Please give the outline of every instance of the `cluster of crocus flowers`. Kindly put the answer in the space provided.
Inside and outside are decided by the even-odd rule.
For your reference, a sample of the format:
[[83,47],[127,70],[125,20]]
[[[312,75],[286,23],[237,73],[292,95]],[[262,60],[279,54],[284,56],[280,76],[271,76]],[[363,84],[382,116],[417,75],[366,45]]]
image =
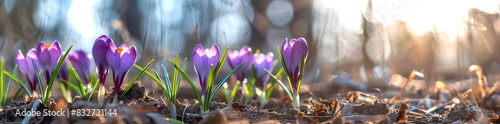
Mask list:
[[204,96],[206,95],[208,79],[209,77],[209,73],[214,73],[209,71],[213,70],[212,71],[218,66],[218,64],[220,57],[219,49],[217,45],[213,45],[210,49],[204,49],[202,45],[197,45],[194,50],[193,55],[193,62],[194,68],[197,74],[199,79],[199,83],[201,87],[202,91],[201,95]]
[[293,94],[292,99],[292,106],[293,106],[295,110],[299,110],[300,101],[299,100],[299,92],[304,70],[304,66],[307,58],[308,52],[308,46],[306,41],[303,37],[298,39],[291,39],[289,42],[286,38],[283,42],[281,46],[278,50],[280,52],[280,56],[281,62],[284,68],[290,85],[291,85]]
[[101,35],[103,36],[98,37],[95,42],[92,51],[97,68],[97,74],[102,87],[105,82],[108,71],[110,66],[113,71],[113,79],[115,87],[114,92],[116,96],[120,89],[120,87],[123,83],[124,79],[131,67],[135,64],[137,57],[137,52],[135,46],[128,47],[124,44],[118,47],[114,43],[111,38],[110,38],[105,35]]
[[36,91],[36,87],[38,83],[37,74],[39,73],[34,71],[37,70],[39,70],[41,66],[40,65],[38,61],[38,59],[36,55],[36,50],[34,49],[30,49],[32,50],[29,50],[26,56],[24,56],[20,49],[17,54],[16,61],[22,73],[27,77],[28,83],[30,87],[32,93],[34,93]]

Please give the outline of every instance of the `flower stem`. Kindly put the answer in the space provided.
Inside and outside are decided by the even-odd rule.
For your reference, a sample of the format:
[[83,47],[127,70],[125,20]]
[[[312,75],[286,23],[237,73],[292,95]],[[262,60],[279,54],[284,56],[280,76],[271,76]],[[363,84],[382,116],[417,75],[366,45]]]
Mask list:
[[300,101],[299,94],[297,93],[295,93],[292,98],[292,105],[293,109],[299,112],[300,112],[300,107],[299,109],[300,105]]
[[98,97],[98,105],[100,106],[104,106],[105,98],[105,86],[101,83],[99,88]]
[[175,102],[172,102],[168,100],[167,101],[167,102],[169,110],[170,118],[175,119],[177,119],[176,107],[174,103]]

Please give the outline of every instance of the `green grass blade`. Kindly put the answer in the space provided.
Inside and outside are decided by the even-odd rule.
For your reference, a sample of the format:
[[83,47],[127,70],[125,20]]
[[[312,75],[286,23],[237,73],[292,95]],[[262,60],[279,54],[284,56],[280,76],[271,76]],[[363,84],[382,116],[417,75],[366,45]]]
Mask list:
[[239,83],[235,83],[235,85],[234,85],[230,95],[230,98],[234,98],[237,92],[238,86],[239,88]]
[[53,72],[49,82],[48,83],[48,84],[45,94],[44,93],[45,96],[43,100],[43,103],[46,105],[48,105],[50,96],[50,91],[51,93],[52,86],[54,82],[57,77],[57,75],[59,71],[67,56],[71,50],[73,46],[72,44],[66,51],[62,57],[60,58],[58,63],[54,71]]
[[288,74],[289,71],[288,70],[286,66],[286,63],[283,58],[282,53],[282,52],[279,46],[277,46],[277,50],[280,61],[281,61],[282,67],[284,69],[286,76],[286,77],[288,81],[287,81],[290,87],[292,87],[292,86],[289,75]]
[[[175,92],[174,90],[175,93],[173,97],[176,99],[177,98],[180,87],[181,80],[181,76],[179,72],[179,70],[178,72],[175,68],[174,71],[175,69],[174,73],[175,79],[172,81],[175,81],[175,90],[174,88]],[[187,57],[186,56],[182,64],[182,69],[185,70],[186,68],[187,61]]]
[[[81,94],[83,99],[86,100],[87,96],[87,94],[85,88],[85,87],[82,82],[79,76],[74,68],[70,62],[69,64],[69,70],[70,74],[74,77],[78,85],[78,86],[80,93]],[[69,84],[71,83],[66,83]]]
[[[9,79],[7,82],[7,86],[4,88],[6,89],[4,95],[5,93],[4,101],[7,102],[3,105],[6,105],[10,102],[8,101],[7,100],[7,99],[11,85],[12,81],[12,79]],[[18,67],[17,63],[12,70],[11,72],[14,74],[16,73],[16,70]],[[3,72],[1,75],[2,75],[4,76]],[[2,72],[4,71],[0,71],[1,72]],[[5,80],[5,77],[4,78]]]
[[229,73],[221,80],[214,90],[213,93],[210,94],[209,101],[211,101],[213,97],[214,97],[217,92],[232,74],[242,66],[245,62],[243,62],[241,63]]
[[177,120],[169,118],[165,118],[165,120],[179,124],[184,124],[184,122]]
[[156,77],[157,78],[161,81],[156,83],[162,88],[162,89],[164,93],[168,100],[170,100],[171,95],[169,91],[165,85],[164,83],[163,85],[163,79],[162,81],[161,77],[155,69],[153,69],[153,71]]
[[[4,73],[0,74],[0,93],[3,93],[1,94],[0,95],[0,107],[4,108],[2,107],[4,107],[6,103],[6,99],[7,95],[5,91],[6,91],[5,86],[6,86],[4,80],[4,74],[2,74]],[[6,69],[4,69],[5,65],[4,59],[1,59],[0,62],[0,72],[2,72]]]
[[64,81],[60,80],[60,82],[66,84],[67,86],[75,91],[78,91],[79,89],[79,87],[72,83],[67,82],[69,81]]
[[[175,94],[172,89],[172,85],[170,81],[169,76],[164,66],[165,65],[161,65],[163,74],[165,81],[165,86],[167,91],[169,95],[168,97],[170,101],[173,95],[174,94]],[[176,101],[172,101],[170,102],[174,102]]]
[[[171,98],[170,100],[171,94],[170,93],[163,83],[164,82],[156,82],[162,89],[164,93],[167,98],[167,100],[169,100],[170,102]],[[154,72],[157,77],[161,80],[161,79],[156,70],[153,69]]]
[[135,82],[136,81],[141,77],[150,66],[153,63],[154,59],[153,59],[149,62],[148,63],[143,70],[139,71],[141,72],[135,76],[130,82],[127,86],[125,90],[123,92],[120,97],[120,99],[123,99],[124,98],[126,93],[130,90],[132,86]]
[[291,99],[293,99],[292,95],[290,91],[288,89],[279,79],[266,69],[263,69],[279,84],[283,89],[284,89],[286,93],[290,98]]
[[[151,73],[147,71],[144,72],[144,73],[155,81],[157,82],[161,82],[161,80]],[[145,69],[137,65],[134,65],[134,67],[141,71],[144,70],[145,70]]]
[[181,75],[186,79],[191,86],[195,93],[199,101],[200,99],[201,101],[201,97],[195,85],[191,79],[185,72],[184,70],[180,68],[176,63],[171,60],[169,60],[174,67],[174,68],[178,70]]
[[[267,90],[266,94],[266,98],[269,99],[271,95],[273,90],[276,83],[276,81],[273,81],[273,82],[269,88],[267,89],[265,90]],[[282,73],[283,75],[284,70],[282,67],[275,76],[277,77],[281,77]]]
[[95,86],[93,86],[91,91],[87,99],[87,101],[90,101],[95,91],[98,89],[99,83],[98,84],[99,79],[95,80],[95,83],[92,84]]
[[300,73],[298,82],[296,92],[298,94],[300,90],[300,87],[302,83],[302,80],[304,73],[305,70],[303,69],[305,68],[306,56],[302,56],[301,63]]
[[12,75],[6,71],[2,72],[9,77],[15,82],[21,86],[28,94],[29,96],[33,96],[33,95],[28,87],[23,83],[19,82],[19,79]]
[[215,76],[219,74],[217,73],[219,73],[224,62],[227,54],[229,50],[229,48],[231,47],[227,46],[222,55],[220,59],[219,60],[217,68],[216,66],[214,70],[216,71],[215,72],[214,74]]
[[42,80],[41,80],[39,71],[33,59],[32,61],[32,65],[33,63],[34,70],[37,74],[36,73],[37,78],[38,84],[37,84],[39,88],[40,95],[43,97],[44,95],[43,85]]
[[20,86],[12,98],[13,99],[17,98],[18,94],[19,95],[23,88],[21,87]]
[[208,111],[208,107],[210,104],[211,98],[210,98],[212,91],[212,87],[215,81],[214,80],[215,78],[213,69],[215,69],[211,66],[209,70],[208,76],[205,93],[204,96],[205,98],[203,102],[204,104],[204,108],[207,112]]

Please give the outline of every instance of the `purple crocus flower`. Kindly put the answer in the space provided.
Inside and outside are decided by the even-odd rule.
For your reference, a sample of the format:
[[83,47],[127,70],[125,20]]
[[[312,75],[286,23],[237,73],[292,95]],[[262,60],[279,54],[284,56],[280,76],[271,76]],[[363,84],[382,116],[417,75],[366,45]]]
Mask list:
[[137,58],[137,52],[135,46],[128,47],[124,44],[118,47],[116,47],[114,43],[110,43],[110,47],[106,53],[106,58],[107,62],[113,71],[114,82],[115,88],[114,90],[116,95],[118,93],[125,77],[130,69],[135,63]]
[[218,66],[218,62],[220,58],[219,50],[218,46],[214,44],[210,49],[204,49],[203,46],[199,45],[196,46],[193,53],[193,62],[194,68],[199,77],[199,81],[202,91],[202,95],[205,95],[208,77],[208,76],[211,66],[213,70],[214,69]]
[[243,46],[239,51],[237,50],[232,51],[228,53],[228,58],[229,66],[233,69],[235,68],[242,63],[245,62],[239,69],[234,72],[234,73],[239,81],[242,82],[244,81],[245,75],[244,73],[246,69],[250,66],[253,59],[252,51],[250,47],[246,46]]
[[106,57],[106,53],[110,48],[110,44],[113,43],[112,39],[106,36],[107,35],[103,35],[99,37],[98,37],[95,42],[93,46],[92,53],[97,69],[97,75],[102,86],[103,85],[104,85],[106,78],[107,75],[109,70],[109,66]]
[[290,79],[289,79],[292,85],[292,88],[297,89],[298,82],[301,74],[301,64],[303,60],[301,60],[307,58],[308,52],[308,46],[306,40],[303,38],[296,39],[292,39],[289,41],[287,41],[286,37],[281,46],[281,50],[282,58],[284,62],[288,72],[287,73]]
[[262,90],[264,90],[264,87],[266,83],[267,83],[269,78],[269,74],[266,73],[264,69],[268,70],[268,71],[272,72],[274,63],[274,56],[272,52],[270,52],[266,55],[262,53],[253,55],[255,56],[254,57],[253,64],[255,68],[255,72],[257,80],[258,87]]
[[81,50],[78,50],[68,55],[68,60],[73,66],[75,70],[78,74],[81,80],[82,79],[85,83],[89,83],[90,76],[89,76],[91,72],[91,59],[86,52]]
[[36,55],[41,66],[45,73],[45,78],[47,82],[48,83],[51,77],[52,72],[54,71],[58,63],[58,62],[62,55],[61,49],[60,45],[58,41],[54,41],[51,45],[45,44],[43,42],[39,42],[39,43],[36,49]]
[[[38,61],[38,60],[35,49],[32,49],[27,53],[26,58],[21,51],[21,50],[18,51],[16,59],[17,61],[18,66],[22,73],[26,76],[28,80],[28,85],[29,83],[32,92],[36,91],[36,87],[38,82],[37,77],[38,72],[35,72],[35,67],[36,67],[38,71],[41,67]],[[35,64],[35,66],[33,66],[33,61]]]

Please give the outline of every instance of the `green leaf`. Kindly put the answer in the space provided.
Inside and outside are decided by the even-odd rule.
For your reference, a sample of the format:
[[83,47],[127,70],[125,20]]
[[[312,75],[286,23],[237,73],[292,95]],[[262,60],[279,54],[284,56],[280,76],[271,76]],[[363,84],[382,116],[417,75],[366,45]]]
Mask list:
[[[162,65],[161,65],[165,81],[165,85],[166,89],[169,94],[170,95],[166,97],[170,98],[168,99],[171,100],[171,98],[173,95],[174,94],[175,94],[172,89],[171,87],[172,87],[169,77],[169,76],[164,66]],[[170,102],[174,102],[176,101],[172,101]]]
[[3,71],[3,73],[9,77],[15,82],[21,86],[28,94],[29,96],[33,96],[33,95],[30,90],[31,89],[27,89],[29,88],[23,83],[20,83],[18,78],[17,78],[6,71]]
[[213,68],[211,65],[209,72],[206,86],[205,95],[201,97],[205,97],[204,101],[201,102],[204,104],[203,109],[206,111],[208,111],[208,108],[210,105],[211,98],[210,97],[212,92],[212,88],[214,81],[214,77],[215,79],[214,74]]
[[99,84],[99,79],[97,79],[93,82],[96,82],[92,84],[95,86],[93,86],[91,91],[88,97],[87,101],[90,101],[95,91],[97,90],[100,83]]
[[[279,46],[277,46],[277,51],[279,56],[280,62],[281,60],[282,67],[284,70],[286,75],[287,81],[290,87],[292,87],[292,89],[293,89],[290,79],[290,75],[288,75],[289,70],[287,69],[285,60],[283,59],[282,52]],[[293,98],[291,97],[290,97],[291,99]]]
[[[174,71],[175,69],[174,73],[174,77],[177,78],[172,81],[174,81],[176,86],[175,87],[174,92],[177,94],[173,94],[175,95],[172,97],[176,99],[178,96],[179,88],[180,90],[181,77],[180,73],[175,68]],[[185,57],[183,62],[182,65],[182,69],[185,70],[186,68],[187,61],[187,57]]]
[[185,72],[184,70],[180,68],[176,63],[171,60],[169,60],[174,67],[174,68],[178,70],[181,75],[186,79],[191,86],[195,93],[199,101],[200,99],[201,101],[201,96],[198,91],[195,85],[191,79]]
[[[83,99],[86,100],[87,96],[87,94],[85,88],[85,87],[82,82],[79,76],[73,66],[71,62],[69,62],[69,71],[72,76],[75,77],[76,82],[77,82],[80,93],[81,94]],[[68,84],[70,84],[69,82]]]
[[241,63],[229,73],[223,78],[222,79],[216,87],[213,92],[213,93],[210,94],[209,101],[213,100],[212,99],[220,88],[221,88],[224,83],[226,83],[227,79],[229,79],[230,76],[244,64],[246,62],[243,62]]
[[301,84],[302,84],[302,80],[304,73],[305,69],[304,71],[306,60],[306,56],[302,56],[301,67],[299,78],[296,91],[297,95],[299,93]]
[[[2,74],[4,73],[0,74],[0,93],[3,93],[1,94],[0,95],[0,107],[4,108],[3,107],[5,106],[6,102],[6,96],[7,98],[6,94],[7,95],[5,91],[6,91],[6,89],[4,79],[4,74]],[[2,72],[6,69],[4,69],[5,65],[4,62],[5,64],[3,57],[0,61],[0,72]]]
[[[163,83],[161,82],[157,82],[157,83],[162,89],[164,93],[167,98],[167,100],[171,101],[170,100],[171,95],[169,91]],[[158,79],[159,77],[160,81],[161,81],[161,79],[156,70],[153,69],[154,72]]]
[[43,103],[46,105],[48,105],[50,96],[50,91],[51,93],[52,86],[54,82],[57,77],[56,77],[59,71],[67,56],[71,50],[73,46],[72,44],[66,51],[62,57],[60,58],[58,63],[54,71],[53,72],[49,82],[48,83],[47,89],[45,94],[44,94],[45,96],[43,100]]
[[169,118],[165,118],[165,120],[179,124],[184,124],[184,122],[177,120]]
[[290,99],[294,99],[293,98],[291,93],[285,85],[274,75],[266,69],[263,69],[280,85],[283,89],[284,89],[286,93],[290,98]]
[[17,97],[21,91],[22,91],[23,87],[19,87],[18,89],[12,98],[13,99],[17,98]]
[[38,84],[40,94],[43,98],[44,95],[44,91],[43,93],[44,90],[43,89],[42,80],[41,80],[39,71],[33,59],[32,62],[32,66],[34,67],[34,71],[38,74],[36,74],[38,83],[37,86]]
[[[9,79],[7,83],[7,86],[4,88],[6,89],[4,95],[5,93],[4,101],[7,103],[4,103],[4,106],[8,104],[10,102],[8,101],[7,100],[7,99],[11,85],[12,81],[12,79]],[[16,70],[18,67],[17,63],[12,70],[11,72],[14,74],[15,74],[17,70]],[[5,74],[1,73],[2,72],[4,71],[0,71],[1,74],[3,77],[4,75]],[[5,80],[5,77],[4,78]],[[20,88],[21,90],[21,87]]]
[[229,50],[229,48],[231,47],[227,46],[222,55],[220,59],[219,58],[218,66],[214,69],[215,71],[214,76],[218,75],[218,73],[219,73],[224,62],[227,54]]
[[76,91],[79,91],[79,87],[74,84],[67,81],[62,81],[61,79],[61,84],[64,83],[65,84],[70,88]]
[[[157,82],[161,82],[161,80],[153,75],[153,74],[147,71],[144,72],[144,73],[155,81]],[[145,70],[145,69],[137,65],[134,65],[134,67],[141,71],[144,70]]]
[[235,83],[235,85],[234,85],[230,95],[231,100],[233,98],[234,98],[237,92],[238,86],[239,88],[239,83]]
[[[267,89],[266,98],[267,99],[269,99],[271,95],[273,90],[276,83],[276,81],[273,81],[273,82],[269,88]],[[275,76],[277,77],[281,77],[282,73],[283,75],[284,70],[282,67]]]
[[136,81],[141,77],[150,66],[153,63],[154,59],[152,59],[145,67],[143,71],[142,69],[140,73],[139,73],[132,79],[123,92],[120,97],[120,99],[123,99],[124,98],[126,93],[130,90],[132,86],[135,82]]

